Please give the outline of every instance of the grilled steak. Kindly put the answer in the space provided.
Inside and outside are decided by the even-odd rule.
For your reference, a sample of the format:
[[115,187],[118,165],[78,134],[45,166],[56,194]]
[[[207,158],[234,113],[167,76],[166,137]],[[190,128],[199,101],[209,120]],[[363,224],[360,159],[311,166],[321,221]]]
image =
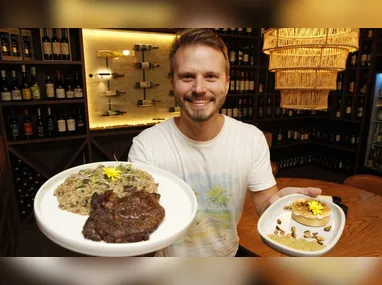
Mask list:
[[163,220],[165,215],[165,210],[159,203],[160,194],[140,191],[135,191],[128,196],[119,199],[112,191],[108,191],[103,194],[94,193],[91,200],[91,208],[90,215],[85,224],[82,232],[85,238],[96,241],[103,240],[108,243],[117,243],[136,242],[149,239],[149,235],[156,229]]

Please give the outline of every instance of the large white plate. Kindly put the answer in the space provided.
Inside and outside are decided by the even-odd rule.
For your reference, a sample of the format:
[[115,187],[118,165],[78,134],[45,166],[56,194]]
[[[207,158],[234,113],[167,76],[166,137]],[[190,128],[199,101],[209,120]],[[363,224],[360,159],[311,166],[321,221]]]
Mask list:
[[[299,194],[290,194],[292,195],[287,195],[278,200],[269,207],[261,216],[258,223],[258,231],[264,243],[277,251],[289,256],[302,256],[306,257],[315,256],[321,256],[331,250],[338,241],[344,229],[345,223],[345,216],[342,209],[340,207],[324,198],[317,197],[316,199],[326,203],[332,210],[329,223],[325,226],[331,225],[331,230],[328,232],[324,231],[324,227],[311,227],[300,224],[293,219],[291,210],[284,210],[283,207],[290,204],[298,198],[312,198],[308,196]],[[281,220],[280,228],[286,232],[291,232],[291,227],[295,225],[296,229],[297,238],[303,238],[304,231],[309,230],[312,232],[318,232],[319,236],[323,236],[325,239],[324,243],[325,247],[323,249],[315,251],[304,251],[295,249],[284,245],[270,239],[267,235],[271,234],[275,231],[275,227],[277,224],[277,219]]]
[[197,208],[197,201],[194,193],[190,187],[182,180],[176,176],[166,171],[154,167],[139,163],[131,163],[134,168],[146,171],[152,175],[156,183],[159,183],[158,192],[161,196],[159,202],[165,210],[165,217],[163,221],[155,231],[150,235],[149,240],[133,243],[128,243],[114,244],[89,240],[84,238],[82,234],[82,230],[88,216],[83,216],[59,209],[59,204],[54,192],[58,185],[64,182],[67,177],[84,169],[96,168],[100,164],[107,167],[130,163],[126,162],[98,162],[79,166],[64,171],[56,175],[44,183],[36,194],[34,205],[34,210],[37,224],[42,232],[50,239],[61,246],[74,251],[88,255],[116,257],[125,256],[133,256],[140,255],[152,252],[168,246],[174,242],[184,234],[192,222],[195,216]]

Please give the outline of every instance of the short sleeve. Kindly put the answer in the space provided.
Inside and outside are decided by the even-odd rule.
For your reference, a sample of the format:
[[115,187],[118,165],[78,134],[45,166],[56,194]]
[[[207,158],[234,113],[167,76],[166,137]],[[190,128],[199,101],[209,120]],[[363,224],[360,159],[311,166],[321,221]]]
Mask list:
[[272,172],[270,157],[269,147],[267,143],[266,139],[263,133],[261,133],[255,144],[254,149],[255,147],[254,154],[254,159],[252,165],[252,170],[248,178],[248,189],[251,191],[259,191],[267,189],[276,185],[276,182]]
[[128,157],[128,161],[131,162],[138,162],[150,165],[152,165],[152,160],[151,155],[138,136],[133,138],[133,143],[130,149]]

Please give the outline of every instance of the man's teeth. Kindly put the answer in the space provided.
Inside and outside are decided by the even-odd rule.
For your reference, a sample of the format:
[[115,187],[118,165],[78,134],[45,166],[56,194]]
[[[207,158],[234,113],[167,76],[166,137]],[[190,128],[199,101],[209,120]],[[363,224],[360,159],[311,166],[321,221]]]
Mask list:
[[204,103],[208,103],[210,101],[206,100],[194,100],[190,102],[200,104]]

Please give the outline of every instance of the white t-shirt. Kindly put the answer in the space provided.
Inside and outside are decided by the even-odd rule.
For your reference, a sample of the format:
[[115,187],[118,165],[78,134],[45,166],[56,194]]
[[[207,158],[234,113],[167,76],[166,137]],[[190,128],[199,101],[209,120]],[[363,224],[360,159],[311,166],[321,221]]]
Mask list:
[[247,188],[251,191],[260,191],[271,187],[276,184],[271,168],[269,150],[264,134],[253,125],[246,124],[224,115],[224,124],[222,130],[214,139],[204,142],[195,141],[185,136],[178,128],[172,118],[143,131],[134,139],[129,155],[129,161],[146,163],[170,172],[178,176],[190,186],[196,194],[198,205],[196,217],[185,236],[170,246],[157,252],[157,256],[234,256],[238,250],[239,242],[237,231],[237,226],[243,210]]

